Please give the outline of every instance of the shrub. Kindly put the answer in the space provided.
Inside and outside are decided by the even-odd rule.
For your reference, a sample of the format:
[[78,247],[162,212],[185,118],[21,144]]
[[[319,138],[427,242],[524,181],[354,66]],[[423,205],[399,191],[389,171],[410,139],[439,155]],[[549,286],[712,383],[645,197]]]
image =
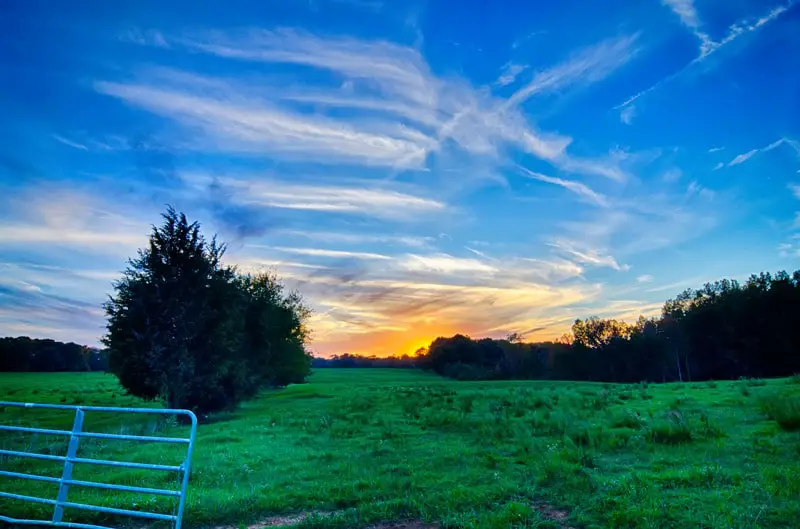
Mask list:
[[782,393],[776,393],[762,399],[761,404],[761,409],[771,420],[775,420],[784,431],[795,431],[800,430],[800,396],[789,396]]

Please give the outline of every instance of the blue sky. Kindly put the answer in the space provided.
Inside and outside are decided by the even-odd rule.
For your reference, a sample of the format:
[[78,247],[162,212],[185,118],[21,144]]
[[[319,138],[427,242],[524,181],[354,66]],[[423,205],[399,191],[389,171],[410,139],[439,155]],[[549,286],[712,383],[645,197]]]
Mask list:
[[477,2],[346,0],[251,2],[56,2],[11,0],[0,11],[0,334],[45,337],[96,344],[104,329],[101,304],[126,261],[142,244],[167,203],[175,206],[229,243],[227,261],[245,271],[275,269],[312,304],[315,352],[406,353],[439,335],[461,332],[484,337],[522,331],[531,340],[553,338],[566,331],[574,318],[592,315],[627,318],[657,313],[664,300],[691,286],[724,277],[743,278],[756,271],[800,268],[800,7],[795,2],[674,0],[586,2]]

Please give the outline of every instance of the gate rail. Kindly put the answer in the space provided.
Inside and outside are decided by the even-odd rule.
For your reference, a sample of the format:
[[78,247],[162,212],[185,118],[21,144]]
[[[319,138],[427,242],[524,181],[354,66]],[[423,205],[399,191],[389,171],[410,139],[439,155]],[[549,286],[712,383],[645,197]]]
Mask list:
[[[197,418],[190,410],[78,406],[9,402],[0,401],[0,407],[35,408],[74,410],[75,414],[72,430],[61,430],[0,425],[0,431],[67,436],[69,439],[66,456],[61,456],[0,449],[0,456],[26,458],[54,461],[63,461],[64,465],[61,477],[55,477],[0,470],[0,476],[60,484],[56,500],[0,491],[0,498],[4,498],[53,505],[54,509],[52,520],[16,519],[0,514],[0,521],[23,525],[43,525],[81,529],[112,529],[104,526],[62,521],[64,508],[69,508],[173,522],[176,529],[180,529],[182,521],[191,460],[196,435]],[[189,438],[162,437],[88,432],[83,430],[84,412],[105,412],[188,416],[192,423]],[[186,457],[180,466],[161,465],[76,457],[80,438],[88,438],[183,444],[187,445]],[[144,511],[137,511],[70,502],[66,500],[70,486],[85,487],[174,497],[178,498],[177,512],[173,515]],[[72,472],[75,464],[85,464],[182,473],[180,490],[173,490],[130,486],[72,479]]]

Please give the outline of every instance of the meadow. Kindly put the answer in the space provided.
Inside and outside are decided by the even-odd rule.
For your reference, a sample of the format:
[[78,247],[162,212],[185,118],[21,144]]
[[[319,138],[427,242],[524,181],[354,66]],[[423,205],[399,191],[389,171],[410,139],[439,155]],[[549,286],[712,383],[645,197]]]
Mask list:
[[[318,369],[305,384],[267,392],[231,413],[221,414],[199,426],[184,527],[277,527],[281,524],[305,528],[354,527],[401,527],[387,522],[416,521],[407,527],[475,528],[549,527],[712,528],[797,527],[800,522],[800,378],[671,384],[614,384],[537,381],[457,382],[423,372],[394,369]],[[111,375],[93,373],[0,373],[0,400],[116,406],[153,406],[126,395]],[[78,455],[177,465],[180,448],[84,439]],[[187,430],[174,422],[96,414],[86,422],[94,431],[173,434]],[[78,466],[74,478],[156,487],[176,486],[174,477],[133,470]],[[171,503],[150,497],[73,488],[69,500],[132,509],[171,511]],[[0,408],[0,423],[69,428],[73,417],[68,413]],[[64,454],[65,442],[60,437],[3,434],[1,447]],[[59,476],[60,464],[3,458],[0,468]],[[0,489],[55,498],[55,486],[1,478]],[[0,499],[0,511],[11,515],[50,518],[50,508]],[[121,523],[109,516],[68,510],[68,521]]]

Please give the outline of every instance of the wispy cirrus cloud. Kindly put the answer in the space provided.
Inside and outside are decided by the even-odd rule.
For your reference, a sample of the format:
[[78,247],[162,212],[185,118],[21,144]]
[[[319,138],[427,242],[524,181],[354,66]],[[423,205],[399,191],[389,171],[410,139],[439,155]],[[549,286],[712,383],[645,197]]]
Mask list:
[[704,50],[712,43],[707,33],[700,30],[701,22],[694,4],[694,0],[662,0],[662,3],[670,8],[680,19],[684,26],[691,30],[701,41],[701,55],[705,54]]
[[58,142],[73,148],[76,149],[86,151],[90,149],[87,146],[83,144],[69,139],[57,134],[53,134],[51,137]]
[[636,43],[640,36],[636,34],[608,39],[574,53],[566,61],[551,68],[537,73],[532,80],[513,94],[505,104],[509,105],[518,104],[535,95],[558,92],[570,87],[586,85],[602,80],[631,60],[637,53]]
[[569,256],[578,263],[591,266],[606,267],[619,271],[626,271],[630,269],[629,265],[624,264],[620,265],[614,257],[601,249],[587,247],[572,241],[556,241],[550,244],[559,251]]
[[788,145],[800,155],[800,144],[793,140],[786,138],[780,138],[780,139],[764,147],[753,149],[744,153],[742,153],[733,158],[727,165],[729,167],[739,165],[749,160],[760,153],[768,152],[782,145]]
[[[381,254],[370,252],[363,252],[340,250],[336,250],[313,248],[272,247],[267,246],[261,248],[278,252],[307,256],[328,258],[341,259],[383,260],[389,260],[391,257]],[[251,247],[260,248],[257,245]]]
[[595,204],[602,207],[609,207],[608,199],[603,195],[593,190],[584,184],[579,182],[548,176],[527,170],[523,167],[519,167],[525,176],[543,182],[559,186],[564,188],[579,196],[584,200]]
[[286,236],[313,241],[324,241],[329,243],[358,244],[383,244],[404,246],[414,248],[423,248],[431,246],[436,239],[430,236],[377,234],[369,233],[345,232],[339,232],[308,230],[278,229],[272,233],[276,235]]
[[357,214],[380,219],[417,221],[426,216],[447,212],[447,206],[443,201],[397,190],[384,183],[382,187],[378,183],[361,180],[338,185],[328,185],[313,183],[292,183],[263,176],[213,178],[207,175],[186,173],[181,178],[200,192],[211,187],[217,192],[224,192],[227,202],[266,210],[272,209],[300,210],[344,214]]
[[629,105],[622,109],[620,113],[620,121],[627,125],[631,125],[636,114],[636,107],[633,105]]
[[244,152],[270,152],[274,155],[295,159],[313,153],[320,156],[320,163],[355,162],[374,166],[422,167],[428,150],[432,145],[432,140],[424,134],[401,128],[392,123],[367,123],[360,129],[331,119],[285,111],[259,100],[241,101],[215,99],[188,92],[163,89],[153,85],[98,82],[95,86],[97,90],[181,123],[190,129],[203,132],[211,143],[226,150]]
[[145,241],[149,231],[149,225],[120,212],[113,206],[86,194],[67,189],[60,189],[58,193],[43,195],[36,189],[32,189],[27,193],[20,194],[9,209],[18,212],[13,221],[6,221],[0,228],[0,247],[28,247],[32,245],[48,245],[56,247],[68,247],[86,252],[107,255],[130,255]]
[[495,82],[495,85],[500,86],[506,86],[515,82],[519,75],[527,69],[528,69],[528,65],[526,65],[509,62],[503,68],[501,74]]
[[725,37],[718,41],[711,40],[708,35],[698,30],[700,24],[693,0],[663,0],[664,4],[668,6],[680,17],[681,21],[695,33],[701,41],[700,49],[697,57],[674,72],[666,76],[628,98],[620,104],[614,107],[615,110],[622,110],[630,105],[635,101],[683,75],[694,67],[742,36],[758,30],[779,17],[794,5],[794,0],[790,0],[785,4],[774,7],[761,17],[744,19],[730,26]]
[[446,254],[420,255],[410,254],[401,261],[400,266],[408,270],[414,271],[433,272],[448,274],[471,272],[494,273],[499,272],[499,268],[480,260],[468,258],[458,258]]
[[[96,90],[165,117],[206,136],[203,148],[219,148],[232,152],[267,152],[294,160],[314,154],[316,163],[346,162],[402,170],[427,169],[431,155],[437,155],[440,162],[452,158],[451,154],[500,160],[513,150],[529,153],[562,170],[622,179],[626,176],[612,160],[573,157],[566,151],[573,139],[563,134],[539,130],[517,105],[528,98],[595,83],[609,76],[633,56],[638,35],[605,40],[569,57],[566,62],[536,74],[528,84],[506,99],[494,95],[485,87],[475,87],[461,77],[436,77],[417,49],[393,43],[341,37],[323,38],[298,29],[252,30],[204,33],[167,39],[169,44],[231,60],[300,66],[330,73],[335,78],[311,84],[306,81],[287,85],[286,80],[263,79],[246,84],[182,72],[149,71],[144,79],[122,82],[99,81]],[[348,108],[350,115],[345,119],[340,111]],[[314,105],[314,113],[308,112],[308,105]]]

